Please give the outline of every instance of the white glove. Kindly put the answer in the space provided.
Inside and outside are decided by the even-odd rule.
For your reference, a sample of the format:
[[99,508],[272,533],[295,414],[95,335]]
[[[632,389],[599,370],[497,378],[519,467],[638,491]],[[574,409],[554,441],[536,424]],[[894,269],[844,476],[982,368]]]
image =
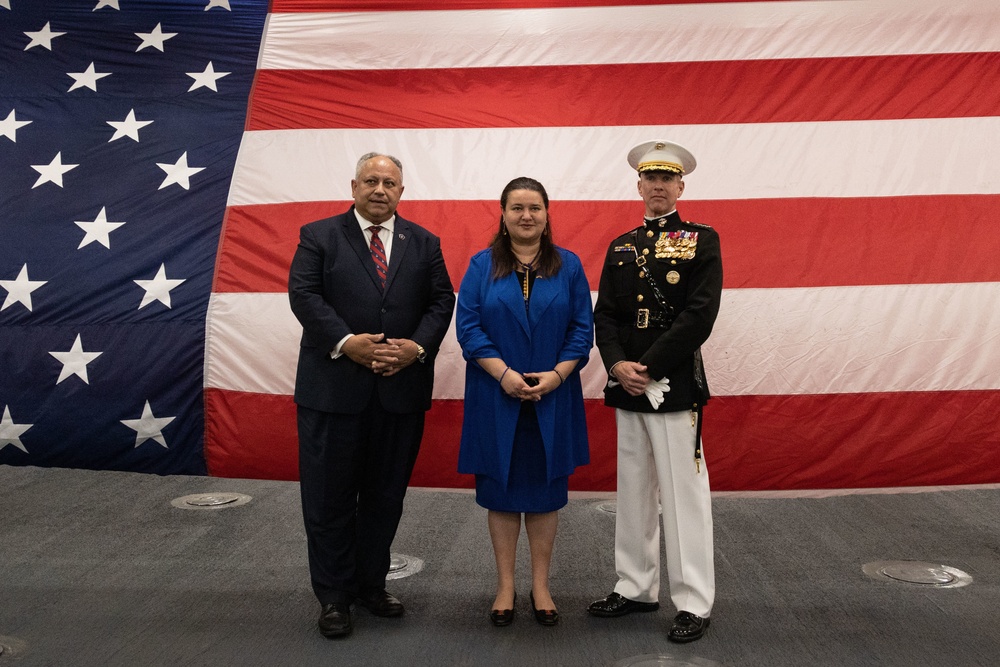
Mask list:
[[654,409],[658,409],[663,402],[664,398],[664,394],[670,392],[669,382],[669,378],[665,377],[660,380],[650,382],[645,389],[645,395]]
[[[657,409],[663,402],[663,394],[670,392],[669,382],[669,378],[665,377],[660,380],[650,382],[647,386],[644,393],[654,409]],[[613,388],[621,383],[609,378],[608,387]]]

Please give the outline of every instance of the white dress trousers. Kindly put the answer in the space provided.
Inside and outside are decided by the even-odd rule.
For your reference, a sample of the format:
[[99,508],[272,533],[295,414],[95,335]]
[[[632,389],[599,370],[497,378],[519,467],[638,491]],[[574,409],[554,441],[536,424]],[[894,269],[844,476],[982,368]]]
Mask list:
[[616,568],[619,579],[614,590],[624,597],[639,602],[658,602],[660,579],[660,526],[658,518],[658,501],[661,506],[669,587],[672,602],[678,611],[687,611],[705,618],[710,617],[715,595],[713,526],[708,472],[704,459],[700,464],[700,473],[694,461],[696,429],[692,422],[692,412],[642,413],[617,409],[616,414],[618,443],[617,452],[617,497],[615,547]]

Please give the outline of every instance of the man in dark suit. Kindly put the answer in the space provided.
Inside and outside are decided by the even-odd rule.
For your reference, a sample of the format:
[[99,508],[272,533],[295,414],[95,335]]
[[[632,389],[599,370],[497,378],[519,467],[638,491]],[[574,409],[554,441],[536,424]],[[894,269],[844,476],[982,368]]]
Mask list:
[[344,637],[352,631],[351,605],[354,601],[379,616],[400,616],[404,606],[384,589],[390,562],[390,548],[402,513],[404,497],[423,433],[425,413],[431,406],[435,356],[451,321],[455,297],[437,236],[394,213],[403,190],[401,162],[390,156],[370,152],[360,158],[351,188],[355,203],[346,213],[303,225],[288,279],[291,308],[303,327],[294,398],[297,402],[301,491],[312,585],[322,607],[318,626],[324,637]]

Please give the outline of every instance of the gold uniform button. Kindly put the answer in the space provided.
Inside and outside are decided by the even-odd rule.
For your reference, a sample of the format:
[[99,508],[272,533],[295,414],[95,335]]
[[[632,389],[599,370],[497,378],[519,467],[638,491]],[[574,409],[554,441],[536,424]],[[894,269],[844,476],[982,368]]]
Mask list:
[[644,270],[640,270],[639,275],[640,278],[644,278],[645,276],[646,275]]
[[644,248],[642,254],[644,255],[648,255],[650,251],[648,248]]
[[666,279],[669,284],[677,284],[680,280],[680,276],[678,272],[674,271],[671,271],[666,274]]
[[652,238],[654,236],[654,232],[651,230],[647,230],[646,235],[648,238]]
[[638,294],[640,295],[637,295],[637,300],[638,302],[642,302],[644,300],[644,296],[642,294]]
[[618,266],[622,266],[624,262],[620,261],[618,262]]

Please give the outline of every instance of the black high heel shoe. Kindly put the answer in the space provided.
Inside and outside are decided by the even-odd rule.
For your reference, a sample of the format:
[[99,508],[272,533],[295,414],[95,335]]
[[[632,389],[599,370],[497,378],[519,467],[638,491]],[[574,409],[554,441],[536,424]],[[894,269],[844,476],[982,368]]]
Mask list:
[[[510,625],[513,621],[515,612],[513,608],[505,610],[501,610],[491,609],[489,613],[489,619],[494,626],[501,627]],[[516,606],[516,592],[514,598],[513,605]]]
[[553,626],[557,624],[559,619],[559,615],[557,610],[541,610],[536,607],[532,591],[529,595],[535,619],[540,625],[547,626]]

